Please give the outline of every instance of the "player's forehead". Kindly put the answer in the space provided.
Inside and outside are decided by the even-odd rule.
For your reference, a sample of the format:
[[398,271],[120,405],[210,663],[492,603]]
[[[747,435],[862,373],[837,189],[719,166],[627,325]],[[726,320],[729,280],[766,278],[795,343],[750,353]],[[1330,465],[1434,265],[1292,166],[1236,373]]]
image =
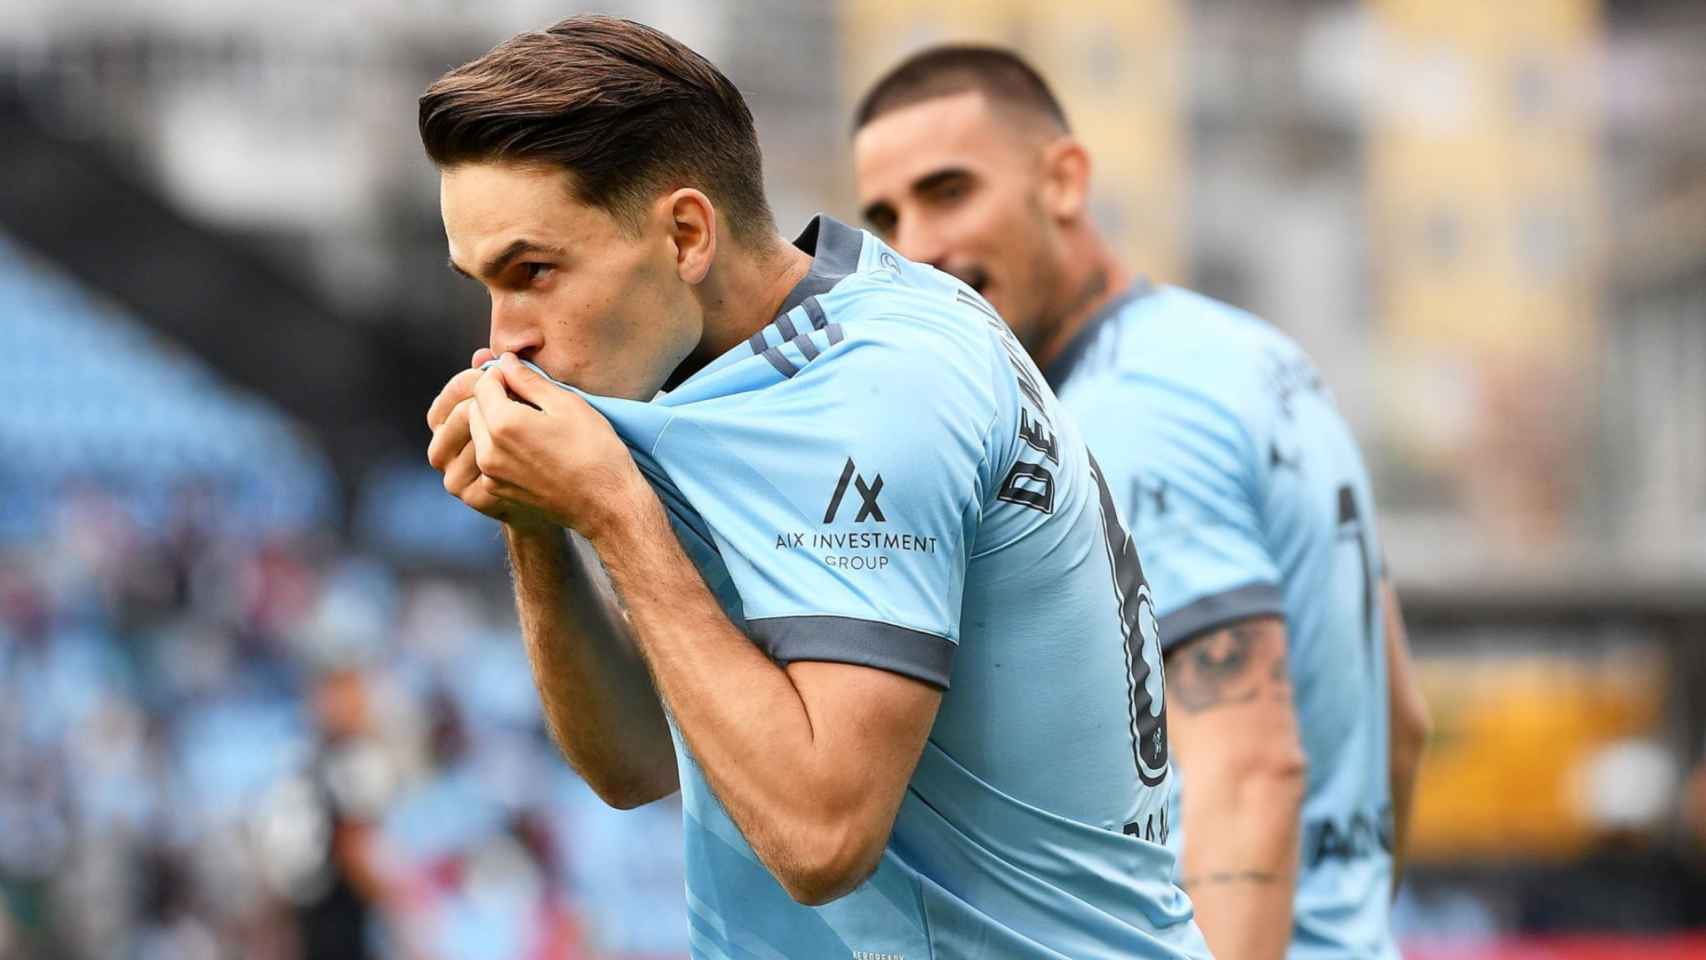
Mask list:
[[1015,133],[982,91],[967,90],[924,100],[887,111],[863,126],[853,138],[856,183],[862,200],[893,199],[904,193],[912,183],[937,171],[952,167],[977,170],[987,167],[1015,148]]
[[459,164],[441,170],[440,191],[441,212],[453,262],[476,263],[521,235],[564,246],[598,228],[598,209],[575,199],[567,171],[544,166],[492,162]]

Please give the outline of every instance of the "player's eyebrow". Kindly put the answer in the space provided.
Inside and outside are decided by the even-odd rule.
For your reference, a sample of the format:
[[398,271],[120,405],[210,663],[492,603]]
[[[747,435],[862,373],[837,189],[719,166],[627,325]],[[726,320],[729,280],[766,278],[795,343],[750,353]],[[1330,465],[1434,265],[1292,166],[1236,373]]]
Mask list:
[[[973,175],[971,170],[961,167],[949,167],[933,171],[916,179],[909,185],[908,190],[912,195],[924,195],[957,179],[969,178]],[[878,200],[865,207],[861,212],[867,223],[876,224],[879,218],[887,216],[893,217],[894,211],[893,205],[886,200]]]
[[448,266],[455,272],[471,279],[478,276],[495,277],[518,257],[528,253],[547,253],[563,257],[566,253],[563,248],[530,240],[525,238],[519,238],[510,243],[506,247],[471,274],[452,259],[448,260]]
[[910,186],[910,191],[915,194],[927,193],[956,179],[968,178],[972,175],[969,169],[958,167],[949,167],[929,173],[914,180]]

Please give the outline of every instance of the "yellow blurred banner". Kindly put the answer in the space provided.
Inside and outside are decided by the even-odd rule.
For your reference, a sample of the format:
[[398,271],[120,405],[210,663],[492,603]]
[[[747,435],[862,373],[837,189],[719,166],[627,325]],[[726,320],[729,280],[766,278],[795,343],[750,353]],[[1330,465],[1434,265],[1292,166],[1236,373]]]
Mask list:
[[1645,793],[1666,788],[1630,775],[1623,756],[1662,736],[1665,657],[1657,648],[1614,647],[1571,654],[1532,655],[1466,654],[1428,656],[1418,661],[1418,673],[1436,725],[1418,785],[1411,838],[1411,857],[1425,863],[1509,858],[1563,859],[1583,854],[1600,838],[1655,828],[1642,815],[1666,805]]
[[1183,281],[1187,270],[1185,233],[1187,156],[1182,55],[1188,39],[1184,0],[1093,0],[1048,6],[1017,0],[946,0],[925,4],[887,0],[843,0],[847,108],[879,76],[905,56],[929,45],[946,42],[989,43],[1012,47],[1033,63],[1054,88],[1078,135],[1090,149],[1095,167],[1094,199],[1097,219],[1134,270],[1163,282]]

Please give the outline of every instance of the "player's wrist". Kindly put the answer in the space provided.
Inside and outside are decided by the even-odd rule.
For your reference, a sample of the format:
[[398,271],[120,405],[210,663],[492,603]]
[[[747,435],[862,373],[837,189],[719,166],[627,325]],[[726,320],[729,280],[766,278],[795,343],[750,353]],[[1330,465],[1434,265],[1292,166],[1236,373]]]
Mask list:
[[561,526],[545,517],[514,515],[502,519],[505,538],[511,547],[534,547],[541,546],[556,547],[562,543],[565,532]]
[[662,506],[650,485],[630,462],[606,494],[597,499],[592,509],[585,510],[574,529],[596,549],[601,557],[626,555],[635,547],[637,538],[643,538],[658,527],[659,520],[664,531],[669,530]]

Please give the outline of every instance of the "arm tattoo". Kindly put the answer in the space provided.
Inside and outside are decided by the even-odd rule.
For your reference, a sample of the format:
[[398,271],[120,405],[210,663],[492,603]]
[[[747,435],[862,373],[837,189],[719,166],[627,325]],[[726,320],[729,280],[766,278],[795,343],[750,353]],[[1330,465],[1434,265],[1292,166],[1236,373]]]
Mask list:
[[1188,890],[1196,887],[1210,885],[1224,885],[1242,883],[1257,885],[1265,885],[1277,882],[1280,878],[1276,873],[1252,870],[1215,872],[1184,877],[1179,880],[1179,886]]
[[1284,648],[1270,649],[1273,644],[1259,644],[1259,630],[1251,623],[1239,623],[1192,640],[1169,657],[1167,665],[1170,697],[1186,712],[1197,713],[1216,707],[1238,705],[1253,702],[1260,696],[1290,698],[1289,676]]

